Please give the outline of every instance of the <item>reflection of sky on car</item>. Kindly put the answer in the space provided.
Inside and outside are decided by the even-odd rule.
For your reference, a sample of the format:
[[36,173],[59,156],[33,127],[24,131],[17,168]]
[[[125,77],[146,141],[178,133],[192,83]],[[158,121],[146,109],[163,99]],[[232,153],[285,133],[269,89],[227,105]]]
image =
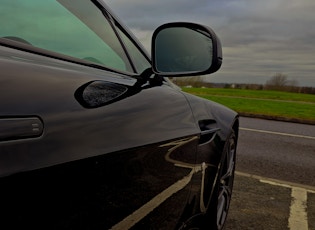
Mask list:
[[198,139],[195,135],[194,137],[186,138],[167,143],[158,147],[162,148],[165,147],[169,147],[169,148],[165,157],[166,161],[174,163],[175,167],[180,167],[190,169],[190,172],[185,176],[170,186],[154,197],[148,202],[135,211],[125,218],[110,228],[113,230],[126,229],[130,228],[140,221],[156,208],[176,193],[185,188],[189,183],[192,179],[194,174],[202,172],[201,190],[201,194],[200,207],[203,212],[206,211],[205,205],[203,200],[204,184],[204,179],[205,171],[208,166],[204,162],[201,164],[194,164],[194,162],[183,162],[188,159],[171,159],[171,153],[184,145],[189,143]]

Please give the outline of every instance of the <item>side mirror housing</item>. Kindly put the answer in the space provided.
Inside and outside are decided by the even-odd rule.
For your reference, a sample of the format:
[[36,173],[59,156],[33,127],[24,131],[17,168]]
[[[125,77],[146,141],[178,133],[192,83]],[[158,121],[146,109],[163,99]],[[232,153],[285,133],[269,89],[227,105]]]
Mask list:
[[199,24],[183,22],[176,22],[162,25],[154,31],[152,39],[152,64],[153,72],[161,75],[174,77],[185,76],[189,76],[210,74],[216,72],[221,67],[222,61],[222,51],[221,42],[211,28]]

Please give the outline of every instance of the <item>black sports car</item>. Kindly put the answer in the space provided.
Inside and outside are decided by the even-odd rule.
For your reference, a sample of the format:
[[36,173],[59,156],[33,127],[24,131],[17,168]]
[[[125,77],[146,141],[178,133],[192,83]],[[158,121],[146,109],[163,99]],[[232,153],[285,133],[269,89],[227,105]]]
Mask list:
[[162,25],[153,34],[151,59],[138,41],[101,0],[1,0],[0,5],[0,194],[0,229],[202,229],[222,229],[226,218],[232,193],[239,122],[237,113],[221,105],[184,93],[170,81],[168,77],[203,75],[217,71],[221,66],[222,54],[220,41],[211,29],[199,24],[179,22]]

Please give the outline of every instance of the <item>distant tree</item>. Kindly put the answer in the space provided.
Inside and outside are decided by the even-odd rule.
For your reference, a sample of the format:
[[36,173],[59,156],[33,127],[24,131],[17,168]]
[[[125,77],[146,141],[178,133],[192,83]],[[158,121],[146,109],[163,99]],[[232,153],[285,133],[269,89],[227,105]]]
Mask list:
[[169,79],[179,86],[184,87],[190,86],[191,87],[196,87],[198,88],[204,86],[205,82],[204,82],[202,77],[200,76],[196,76],[192,77],[174,77]]
[[285,74],[279,73],[277,73],[269,79],[266,83],[266,85],[265,83],[266,89],[272,89],[279,90],[283,88],[287,85],[288,81],[287,76]]
[[285,74],[279,73],[277,73],[269,79],[266,83],[265,85],[265,89],[270,90],[290,91],[293,92],[298,91],[298,82],[295,80],[288,80],[287,76]]

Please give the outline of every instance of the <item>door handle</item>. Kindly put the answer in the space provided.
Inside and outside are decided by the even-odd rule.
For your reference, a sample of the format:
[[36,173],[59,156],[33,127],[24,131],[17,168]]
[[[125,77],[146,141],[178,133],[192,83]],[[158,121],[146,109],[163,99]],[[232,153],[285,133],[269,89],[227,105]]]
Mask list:
[[41,136],[44,128],[43,123],[38,117],[26,117],[24,118],[0,118],[0,141],[6,141],[24,139],[29,138],[33,138]]

